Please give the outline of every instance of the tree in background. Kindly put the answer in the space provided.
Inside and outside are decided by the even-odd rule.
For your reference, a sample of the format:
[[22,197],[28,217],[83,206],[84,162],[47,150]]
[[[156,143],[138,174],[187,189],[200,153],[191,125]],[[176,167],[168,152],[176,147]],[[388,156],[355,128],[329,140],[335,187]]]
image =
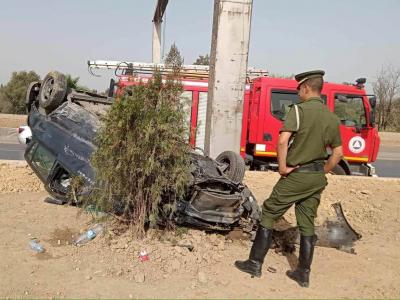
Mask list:
[[67,85],[69,89],[70,88],[77,90],[86,91],[90,91],[90,89],[85,86],[80,85],[78,84],[80,77],[71,77],[73,76],[69,74],[65,74],[65,76],[67,81]]
[[393,117],[391,122],[390,124],[390,128],[388,129],[398,132],[400,132],[400,97],[398,97],[398,98],[394,100],[391,113]]
[[25,100],[28,86],[31,82],[40,80],[40,76],[36,72],[32,71],[27,72],[25,71],[21,71],[19,72],[13,72],[10,81],[5,85],[0,87],[0,112],[4,113],[17,114],[26,114]]
[[[36,81],[40,81],[40,76],[36,72],[32,71],[21,71],[17,72],[13,72],[10,81],[5,85],[0,85],[0,113],[19,114],[26,114],[26,104],[25,106],[26,99],[27,89],[30,83]],[[86,91],[90,91],[90,89],[84,86],[78,84],[79,80],[79,77],[73,77],[69,74],[66,74],[67,84],[68,87],[78,90]]]
[[208,54],[204,55],[203,57],[203,55],[199,55],[199,56],[193,64],[196,65],[209,65],[210,63],[210,58]]
[[398,123],[400,116],[396,114],[394,108],[398,108],[398,103],[400,96],[400,69],[396,68],[392,65],[383,66],[377,77],[377,80],[373,84],[373,91],[377,98],[377,112],[376,121],[379,130],[383,130],[392,129],[394,123]]

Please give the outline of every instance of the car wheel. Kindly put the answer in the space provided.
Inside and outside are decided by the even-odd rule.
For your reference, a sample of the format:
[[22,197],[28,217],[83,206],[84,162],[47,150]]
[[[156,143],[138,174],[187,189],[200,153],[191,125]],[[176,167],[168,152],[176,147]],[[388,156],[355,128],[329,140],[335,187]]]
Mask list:
[[56,71],[54,71],[47,74],[43,80],[40,88],[39,97],[39,103],[40,107],[44,109],[48,114],[56,108],[63,102],[67,92],[67,81],[64,75]]
[[332,169],[331,173],[335,175],[347,175],[346,171],[338,164]]
[[218,155],[219,156],[215,160],[225,166],[225,168],[223,171],[226,176],[232,180],[236,182],[240,182],[243,180],[245,172],[245,163],[242,157],[238,154],[232,151],[225,151]]
[[27,113],[29,113],[31,109],[32,104],[36,101],[38,95],[40,90],[40,87],[41,83],[39,82],[31,82],[28,87],[26,97],[26,103],[25,101]]

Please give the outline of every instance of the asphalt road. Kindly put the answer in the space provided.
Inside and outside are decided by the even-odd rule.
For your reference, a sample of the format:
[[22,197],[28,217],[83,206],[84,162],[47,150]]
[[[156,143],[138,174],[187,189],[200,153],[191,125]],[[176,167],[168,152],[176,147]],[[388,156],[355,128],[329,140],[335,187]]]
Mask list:
[[20,144],[4,143],[0,143],[0,160],[23,160],[24,158],[24,153],[25,145]]
[[[400,177],[400,147],[388,146],[381,146],[380,152],[378,156],[378,160],[373,164],[375,166],[377,175],[381,177]],[[4,143],[0,143],[0,160],[24,160],[23,154],[24,154],[25,145],[18,144]]]
[[375,166],[377,175],[381,177],[400,177],[400,147],[392,146],[381,146],[377,161],[373,165]]

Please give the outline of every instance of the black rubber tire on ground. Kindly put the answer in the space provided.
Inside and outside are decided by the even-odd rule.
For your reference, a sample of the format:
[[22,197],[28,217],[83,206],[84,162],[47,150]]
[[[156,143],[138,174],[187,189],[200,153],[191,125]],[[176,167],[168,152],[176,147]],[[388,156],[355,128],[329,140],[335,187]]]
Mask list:
[[42,82],[40,89],[39,96],[39,106],[45,110],[47,114],[52,111],[56,108],[64,101],[67,91],[67,81],[64,75],[56,71],[52,71],[46,75]]
[[225,164],[229,165],[228,166],[224,172],[225,175],[232,180],[236,182],[242,182],[243,179],[245,174],[245,163],[242,157],[238,154],[232,151],[225,151],[218,155],[218,156],[215,161]]
[[347,175],[346,171],[338,164],[339,165],[337,165],[332,169],[331,173],[337,175]]
[[38,81],[34,81],[36,82],[31,82],[28,87],[26,97],[26,103],[25,101],[27,113],[29,113],[31,109],[32,104],[36,101],[38,93],[39,93],[41,83]]

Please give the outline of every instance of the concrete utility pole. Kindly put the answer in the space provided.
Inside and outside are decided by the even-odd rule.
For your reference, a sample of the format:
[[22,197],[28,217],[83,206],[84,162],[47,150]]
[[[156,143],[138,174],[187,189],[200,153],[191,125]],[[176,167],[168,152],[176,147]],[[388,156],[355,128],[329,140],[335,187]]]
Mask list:
[[240,152],[240,143],[242,123],[242,115],[248,57],[251,22],[253,0],[214,0],[214,7],[210,68],[209,91],[207,103],[207,111],[205,137],[205,153],[215,158],[220,153],[227,150],[231,150],[236,152]]
[[166,8],[168,4],[168,0],[158,0],[157,3],[155,10],[154,16],[152,21],[153,23],[152,47],[152,62],[155,63],[160,63],[161,59],[161,28],[163,16]]

